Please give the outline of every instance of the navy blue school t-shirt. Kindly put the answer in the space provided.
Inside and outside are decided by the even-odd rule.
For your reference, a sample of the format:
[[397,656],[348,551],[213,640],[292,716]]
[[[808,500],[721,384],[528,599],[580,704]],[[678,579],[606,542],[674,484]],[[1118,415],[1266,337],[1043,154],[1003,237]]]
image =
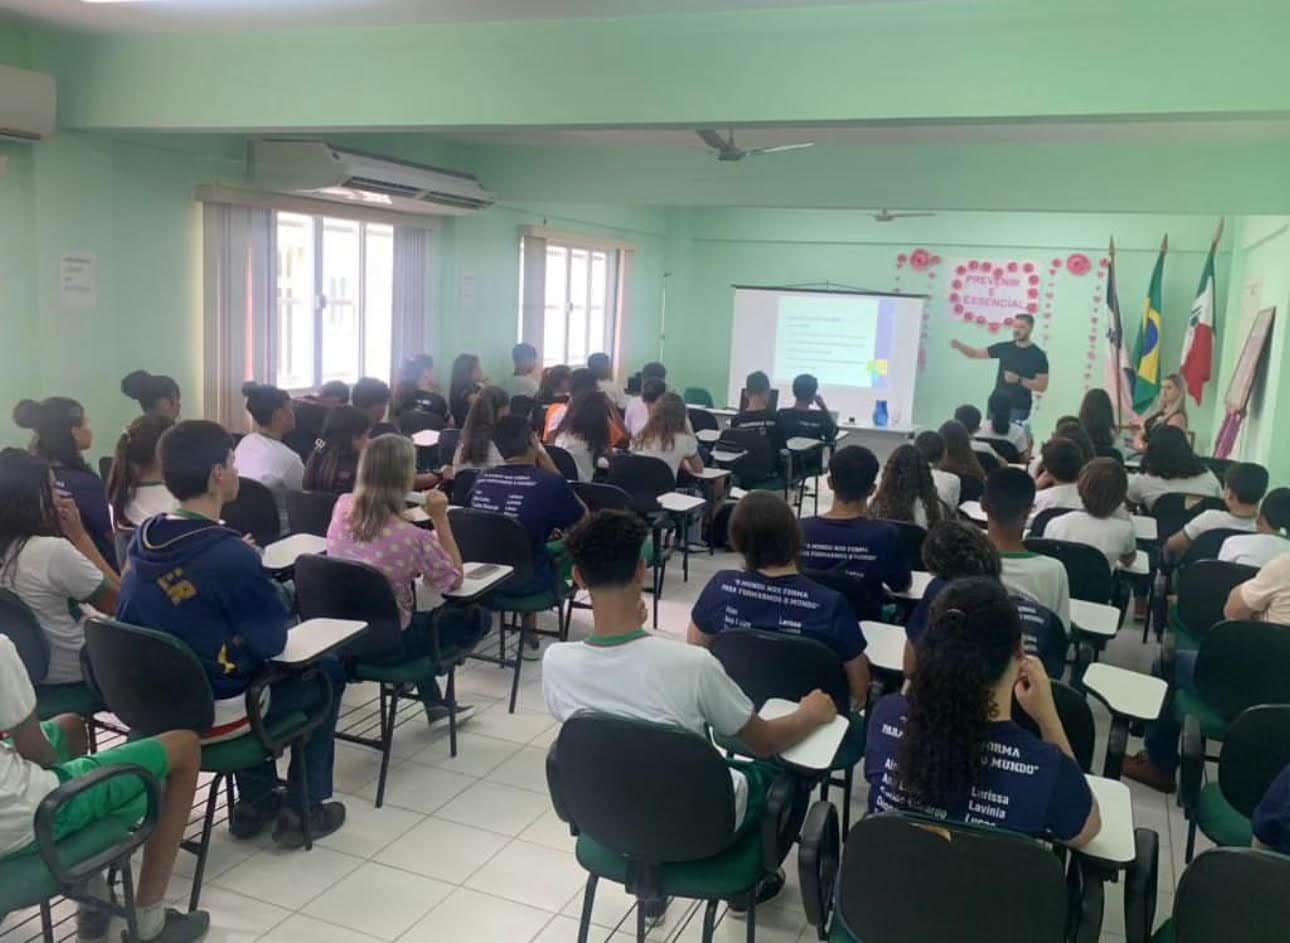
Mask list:
[[1290,854],[1290,764],[1277,777],[1255,810],[1252,820],[1252,832],[1260,843],[1282,854]]
[[911,582],[911,572],[901,546],[897,529],[888,523],[868,518],[836,519],[813,517],[801,520],[804,542],[801,560],[802,567],[824,570],[839,570],[864,581],[879,592],[883,584],[895,591],[907,589]]
[[[1026,653],[1039,658],[1050,677],[1060,677],[1065,669],[1065,659],[1068,642],[1064,627],[1057,616],[1052,611],[1028,598],[1017,594],[1011,594],[1011,599],[1016,606],[1022,625],[1022,642]],[[915,607],[906,623],[906,636],[911,644],[918,645],[927,628],[931,605],[940,592],[949,584],[938,576],[929,583],[922,598]]]
[[858,622],[845,597],[798,574],[770,578],[757,572],[725,570],[713,576],[693,606],[691,618],[698,630],[710,635],[739,628],[756,628],[811,637],[829,646],[844,662],[851,661],[864,651],[866,643]]
[[[567,480],[559,475],[531,465],[503,465],[480,472],[470,493],[470,507],[500,513],[518,520],[530,535],[538,571],[538,580],[544,587],[552,581],[551,557],[546,553],[544,545],[554,530],[565,530],[582,518],[584,509]],[[540,587],[525,587],[524,591],[537,591]]]
[[913,811],[940,819],[997,827],[1034,836],[1069,841],[1080,833],[1092,809],[1093,795],[1077,763],[1052,744],[1046,743],[1011,720],[992,723],[987,744],[988,760],[971,791],[939,807],[912,800],[899,785],[897,765],[909,704],[902,694],[892,694],[880,700],[873,710],[868,729],[863,772],[870,786],[868,811]]

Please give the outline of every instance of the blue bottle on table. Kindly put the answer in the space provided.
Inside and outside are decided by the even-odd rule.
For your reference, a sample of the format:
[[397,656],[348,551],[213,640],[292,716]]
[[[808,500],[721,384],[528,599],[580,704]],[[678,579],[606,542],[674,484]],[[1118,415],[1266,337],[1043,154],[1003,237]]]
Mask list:
[[886,400],[877,400],[875,406],[873,414],[873,425],[878,428],[883,428],[887,426],[888,422],[888,412]]

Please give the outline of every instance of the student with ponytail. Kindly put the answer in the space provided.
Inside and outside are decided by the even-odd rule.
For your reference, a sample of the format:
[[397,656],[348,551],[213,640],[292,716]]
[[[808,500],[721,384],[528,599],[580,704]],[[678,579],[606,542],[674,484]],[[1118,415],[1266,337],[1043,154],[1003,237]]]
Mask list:
[[173,421],[178,420],[181,409],[181,395],[179,386],[173,378],[165,375],[153,375],[144,370],[135,370],[122,379],[120,386],[123,394],[136,401],[145,415],[155,415],[167,417]]
[[295,428],[295,419],[290,396],[284,391],[274,386],[248,381],[242,388],[247,410],[253,419],[254,431],[244,436],[235,449],[235,459],[241,475],[259,482],[272,491],[277,502],[283,533],[287,532],[288,524],[284,495],[289,491],[299,491],[303,489],[304,464],[299,455],[283,442],[283,438]]
[[510,398],[504,389],[494,386],[488,386],[481,389],[470,405],[452,461],[454,474],[464,469],[474,469],[481,470],[496,467],[506,462],[492,440],[497,422],[509,414]]
[[99,553],[112,568],[116,566],[109,511],[103,482],[85,461],[82,453],[93,446],[93,434],[88,416],[81,404],[74,399],[55,396],[39,402],[25,398],[14,407],[13,419],[20,428],[33,430],[33,437],[28,451],[51,466],[57,491],[73,500],[84,528]]
[[[907,810],[949,820],[998,827],[1082,848],[1100,831],[1101,823],[1096,801],[1076,761],[1056,710],[1049,680],[1039,660],[1022,652],[1022,626],[1015,606],[998,580],[982,577],[954,581],[939,594],[932,608],[929,626],[917,649],[918,668],[905,693],[888,695],[875,706],[870,720],[864,770],[870,784],[869,811]],[[1012,719],[1013,697],[1041,731],[1038,738]]]
[[330,410],[305,467],[303,482],[303,490],[345,494],[354,490],[360,456],[366,447],[373,422],[367,411],[354,406],[342,405]]
[[173,512],[179,503],[164,486],[157,448],[162,434],[174,424],[173,420],[161,414],[146,414],[135,419],[118,440],[106,490],[117,529],[135,528],[154,515]]

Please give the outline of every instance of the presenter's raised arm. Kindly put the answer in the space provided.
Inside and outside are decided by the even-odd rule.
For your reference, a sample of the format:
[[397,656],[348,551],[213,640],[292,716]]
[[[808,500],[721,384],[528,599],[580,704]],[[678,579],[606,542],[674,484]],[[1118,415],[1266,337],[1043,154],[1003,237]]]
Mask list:
[[978,348],[967,345],[956,339],[951,341],[952,347],[970,359],[990,359],[990,354],[987,348]]

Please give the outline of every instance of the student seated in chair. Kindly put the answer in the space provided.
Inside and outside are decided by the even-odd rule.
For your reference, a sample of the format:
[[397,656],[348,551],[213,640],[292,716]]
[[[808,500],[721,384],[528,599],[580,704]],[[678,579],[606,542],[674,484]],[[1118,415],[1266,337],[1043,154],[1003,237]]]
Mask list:
[[1287,531],[1290,527],[1290,488],[1275,488],[1263,499],[1256,525],[1256,532],[1252,534],[1228,537],[1223,543],[1219,553],[1219,560],[1260,568],[1278,556],[1290,551],[1290,541],[1287,537]]
[[863,652],[867,644],[853,611],[843,594],[817,584],[799,573],[798,562],[802,547],[802,533],[792,509],[774,492],[751,492],[741,499],[731,518],[730,531],[733,548],[744,557],[745,570],[722,570],[711,578],[692,608],[688,636],[689,642],[707,647],[718,633],[744,627],[803,635],[824,643],[838,655],[846,672],[853,703],[859,709],[867,702],[870,677],[869,663]]
[[818,391],[819,386],[817,378],[810,374],[801,374],[794,378],[792,388],[795,403],[790,407],[781,408],[776,415],[784,441],[797,436],[831,443],[836,436],[837,428],[824,400]]
[[[129,561],[117,615],[122,621],[170,633],[188,644],[206,669],[215,699],[215,727],[204,735],[206,740],[225,739],[249,732],[244,693],[251,682],[287,644],[288,614],[277,587],[261,566],[260,555],[233,530],[220,524],[221,509],[237,496],[239,479],[230,437],[217,422],[185,420],[163,435],[160,446],[163,479],[181,505],[174,513],[152,518],[137,530],[129,549]],[[324,658],[318,665],[331,679],[333,696],[323,720],[305,742],[301,764],[292,759],[289,780],[292,786],[285,798],[278,790],[273,761],[236,774],[239,798],[230,818],[230,832],[237,838],[253,838],[276,818],[273,839],[283,848],[303,846],[302,815],[310,813],[314,840],[338,830],[345,820],[345,806],[331,799],[335,725],[346,679],[337,660]],[[316,712],[321,706],[317,684],[294,676],[271,686],[267,723],[292,712]],[[312,810],[299,809],[299,776],[306,776]]]
[[346,495],[354,489],[360,457],[367,445],[373,423],[369,413],[355,406],[343,405],[334,408],[327,416],[318,439],[306,464],[303,482],[305,490]]
[[[204,910],[182,914],[163,905],[179,844],[188,825],[201,755],[196,735],[188,731],[172,731],[86,756],[85,728],[81,717],[66,714],[41,723],[36,716],[36,694],[13,642],[0,634],[0,731],[7,731],[7,739],[0,739],[0,859],[19,854],[31,855],[33,869],[42,867],[35,855],[34,815],[43,799],[64,784],[103,768],[138,765],[163,782],[160,816],[144,849],[135,900],[140,939],[162,943],[193,943],[205,935],[210,921]],[[81,793],[61,808],[54,822],[55,842],[107,819],[118,819],[132,825],[144,817],[148,804],[141,780],[120,776]],[[77,914],[77,938],[81,943],[107,941],[111,914],[106,907],[82,901]],[[106,901],[109,888],[101,875],[93,875],[81,890]]]
[[1055,508],[1080,509],[1084,505],[1079,493],[1079,479],[1085,460],[1079,447],[1073,440],[1059,436],[1053,436],[1041,448],[1041,465],[1036,481],[1036,492],[1032,510],[1034,514]]
[[747,404],[731,419],[731,428],[755,429],[768,438],[776,466],[780,463],[780,454],[784,447],[784,436],[781,430],[776,412],[770,408],[771,388],[768,376],[762,371],[755,371],[747,375],[745,382]]
[[1032,599],[1057,615],[1068,632],[1070,627],[1070,602],[1069,579],[1065,567],[1059,560],[1028,551],[1023,543],[1023,535],[1035,496],[1035,483],[1026,472],[1016,468],[1004,467],[993,471],[987,479],[981,504],[987,515],[987,533],[1002,560],[1002,582],[1008,588]]
[[[1192,689],[1198,653],[1194,650],[1179,650],[1175,655],[1171,690],[1157,720],[1148,725],[1144,740],[1145,750],[1124,759],[1123,775],[1162,792],[1171,793],[1175,790],[1175,774],[1180,762],[1179,743],[1182,728],[1172,708],[1172,696],[1178,689]],[[1255,577],[1232,588],[1224,608],[1224,618],[1231,620],[1258,620],[1290,625],[1290,553],[1286,553],[1261,568]],[[1163,661],[1157,657],[1151,672],[1158,677],[1163,676]]]
[[952,419],[962,425],[970,438],[970,447],[972,451],[988,456],[996,462],[1002,463],[1003,459],[988,442],[979,438],[983,416],[979,408],[970,404],[963,404],[956,408]]
[[[751,701],[705,648],[683,644],[643,630],[648,617],[641,590],[647,575],[641,551],[649,530],[635,514],[605,510],[591,515],[568,535],[565,543],[573,559],[575,581],[591,593],[594,628],[585,641],[552,644],[543,662],[543,692],[548,709],[561,723],[578,711],[597,711],[664,724],[674,724],[706,737],[708,728],[725,737],[737,737],[755,757],[771,757],[791,747],[837,716],[833,700],[819,689],[804,697],[795,712],[774,720],[761,719]],[[757,826],[765,792],[774,775],[769,765],[730,762],[737,830]],[[793,804],[800,824],[809,791],[803,788]]]
[[1130,565],[1135,561],[1137,550],[1136,533],[1132,520],[1124,506],[1128,480],[1122,464],[1111,458],[1096,458],[1085,465],[1079,476],[1078,491],[1083,508],[1056,517],[1047,524],[1043,536],[1047,538],[1086,544],[1101,550],[1113,568],[1118,564]]
[[[932,605],[944,589],[956,580],[980,576],[1000,583],[1002,568],[1000,557],[984,532],[978,526],[955,520],[947,520],[930,529],[922,547],[923,566],[934,576],[906,623],[906,642],[903,655],[903,673],[907,679],[914,674],[917,664],[916,648],[926,633]],[[1064,667],[1065,654],[1068,644],[1064,627],[1051,611],[1022,595],[1009,592],[1021,620],[1023,644],[1026,653],[1037,657],[1055,673]]]
[[509,397],[522,396],[536,399],[540,387],[539,376],[541,365],[537,350],[531,344],[520,342],[512,347],[513,374],[502,381],[501,386]]
[[893,525],[869,517],[867,502],[873,491],[879,467],[877,459],[869,449],[861,446],[848,446],[834,451],[828,466],[828,484],[834,495],[832,507],[822,515],[801,520],[803,547],[800,564],[811,569],[840,570],[865,582],[879,599],[884,586],[895,592],[906,590],[911,584],[910,568],[901,544],[899,533]]
[[642,366],[640,374],[640,395],[630,398],[623,413],[623,421],[628,434],[633,438],[638,436],[648,422],[653,404],[667,391],[666,377],[667,373],[665,365],[659,362],[651,362]]
[[606,395],[615,410],[619,413],[628,406],[628,396],[621,386],[614,380],[612,361],[608,354],[600,352],[589,355],[587,362],[587,369],[591,370],[595,378],[597,389]]
[[[906,693],[886,696],[872,709],[864,766],[871,812],[896,809],[921,812],[936,818],[994,826],[1082,848],[1102,827],[1097,803],[1075,758],[1057,712],[1048,677],[1039,659],[1023,653],[1021,620],[1003,585],[987,578],[970,578],[951,583],[933,603],[928,630],[917,647],[917,668]],[[1038,738],[1012,720],[1013,696],[1041,731]]]
[[290,397],[285,391],[270,385],[248,382],[241,388],[254,423],[254,430],[239,441],[235,451],[241,474],[264,485],[273,495],[277,504],[282,534],[289,532],[285,493],[303,490],[304,464],[299,455],[284,442],[283,438],[295,428],[295,416]]
[[[463,578],[463,562],[448,519],[448,497],[440,490],[427,491],[425,508],[434,530],[425,530],[403,518],[406,496],[414,487],[416,452],[410,440],[397,434],[378,437],[369,444],[360,459],[355,493],[343,495],[336,502],[328,530],[326,552],[329,557],[357,561],[379,570],[388,579],[399,610],[403,632],[401,649],[390,654],[407,659],[431,656],[436,625],[440,643],[446,648],[472,642],[482,636],[489,626],[486,612],[478,607],[443,607],[418,611],[414,583],[420,577],[427,588],[441,593],[459,587]],[[418,682],[418,692],[431,722],[448,716],[448,706],[432,676]],[[458,720],[470,708],[457,705]]]
[[162,434],[174,424],[174,420],[159,414],[145,414],[132,421],[117,441],[113,461],[106,486],[115,529],[120,530],[134,528],[156,514],[172,511],[178,505],[161,480],[157,445]]
[[938,432],[927,430],[918,434],[913,441],[914,448],[922,455],[929,467],[937,495],[947,511],[955,511],[959,506],[960,502],[961,482],[958,475],[942,470],[939,465],[945,455],[945,442]]
[[391,393],[389,386],[383,381],[377,378],[365,377],[359,379],[352,388],[351,401],[353,406],[367,413],[371,421],[369,433],[372,437],[398,431],[396,427],[387,420],[387,413],[390,409]]
[[117,575],[98,551],[97,545],[85,527],[74,499],[57,491],[49,464],[17,448],[0,451],[0,588],[12,592],[31,610],[51,647],[46,677],[35,680],[47,686],[82,682],[80,654],[84,645],[85,605],[110,614],[116,606],[119,584]]
[[1165,546],[1166,557],[1180,559],[1193,542],[1208,530],[1225,529],[1256,532],[1259,513],[1259,504],[1267,490],[1269,475],[1267,469],[1255,463],[1242,462],[1230,466],[1226,471],[1222,496],[1227,510],[1210,509],[1202,511],[1185,524],[1181,530],[1170,537]]
[[[867,511],[873,518],[915,524],[927,530],[954,512],[942,502],[936,479],[932,477],[937,470],[930,467],[922,452],[916,446],[905,444],[898,447],[888,456],[876,494],[868,502]],[[952,478],[956,497],[961,485],[958,476],[942,472]]]

